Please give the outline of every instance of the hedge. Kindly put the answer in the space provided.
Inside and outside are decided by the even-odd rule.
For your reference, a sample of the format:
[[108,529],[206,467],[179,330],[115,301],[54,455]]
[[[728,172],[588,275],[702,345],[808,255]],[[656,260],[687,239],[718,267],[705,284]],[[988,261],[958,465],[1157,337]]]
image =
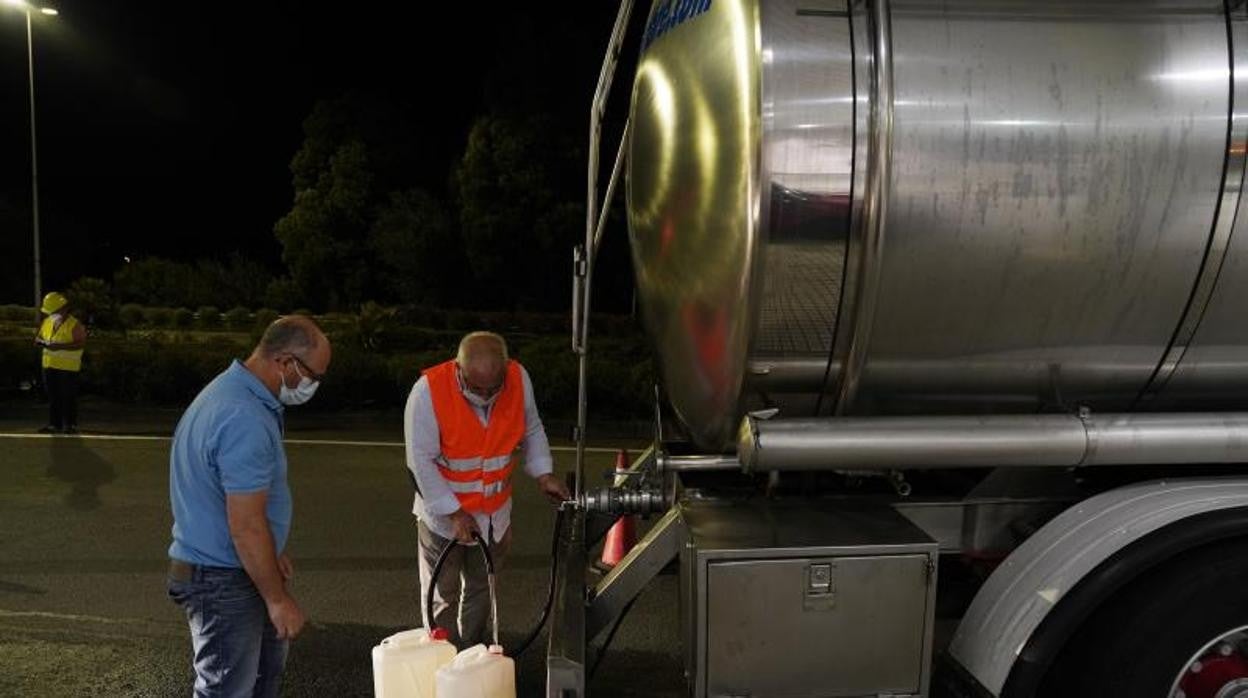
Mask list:
[[0,305],[0,321],[22,323],[33,323],[35,315],[34,309],[26,306],[12,305]]
[[[198,342],[176,334],[157,333],[93,336],[85,352],[81,392],[124,403],[173,406],[186,406],[202,387],[233,360],[245,358],[250,348],[222,335]],[[440,346],[383,353],[367,349],[337,336],[327,379],[307,409],[330,410],[378,407],[401,408],[421,370],[453,357],[455,341],[449,334]],[[643,420],[649,416],[653,375],[649,357],[641,341],[600,339],[595,345],[590,367],[592,412],[600,417]],[[542,414],[552,419],[567,419],[575,416],[577,385],[577,362],[563,337],[517,338],[511,349],[528,370]],[[14,388],[39,376],[38,352],[28,339],[0,339],[0,389]]]
[[143,326],[145,322],[145,317],[144,308],[137,304],[124,304],[120,309],[119,315],[122,325],[127,329],[137,329]]
[[227,328],[237,331],[243,331],[247,330],[252,326],[253,322],[252,314],[247,308],[241,307],[234,307],[225,313],[224,320]]
[[[379,342],[387,334],[396,335],[390,340],[397,346],[409,341],[405,333],[414,333],[421,342],[421,333],[430,333],[439,338],[444,334],[458,336],[469,330],[488,329],[508,335],[568,336],[570,332],[569,316],[563,313],[506,312],[461,310],[412,306],[387,307],[367,302],[353,313],[334,312],[314,316],[327,331],[336,332],[359,330],[378,335]],[[223,326],[234,331],[244,331],[257,325],[266,326],[279,315],[276,310],[265,308],[257,309],[253,315],[249,309],[235,306],[222,316],[219,309],[211,306],[200,307],[197,311],[160,307],[145,307],[131,302],[114,309],[123,329],[163,329],[174,327],[186,329],[196,325],[201,329],[216,329]],[[630,317],[596,314],[591,319],[591,336],[629,338],[641,332],[638,324]],[[18,305],[0,305],[0,322],[19,322],[25,324],[33,322],[33,309]],[[308,314],[306,308],[295,312]]]
[[144,309],[144,319],[148,326],[156,328],[166,328],[171,326],[173,322],[174,309],[159,307],[148,307]]
[[223,318],[221,313],[217,307],[213,306],[201,306],[195,314],[198,327],[202,329],[216,329],[221,327]]

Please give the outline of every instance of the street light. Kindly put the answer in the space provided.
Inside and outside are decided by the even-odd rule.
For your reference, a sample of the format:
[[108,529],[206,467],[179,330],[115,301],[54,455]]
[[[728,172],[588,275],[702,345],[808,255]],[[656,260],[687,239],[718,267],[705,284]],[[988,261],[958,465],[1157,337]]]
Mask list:
[[31,146],[32,202],[34,289],[34,304],[37,316],[42,297],[42,282],[40,252],[40,237],[38,191],[35,91],[33,56],[32,13],[37,9],[42,15],[55,16],[59,14],[56,9],[48,7],[37,8],[22,0],[4,0],[4,3],[20,10],[25,14],[27,43]]

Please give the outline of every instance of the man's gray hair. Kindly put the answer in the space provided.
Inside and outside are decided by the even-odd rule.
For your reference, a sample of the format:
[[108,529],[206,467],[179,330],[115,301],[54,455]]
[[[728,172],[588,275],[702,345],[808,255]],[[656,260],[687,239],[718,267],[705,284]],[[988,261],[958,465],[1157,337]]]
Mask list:
[[307,316],[293,315],[280,317],[267,327],[259,343],[258,347],[261,353],[269,357],[287,353],[293,354],[302,358],[317,347],[318,343],[315,330],[316,324]]
[[505,364],[508,360],[508,351],[505,339],[499,334],[486,331],[475,331],[464,336],[459,343],[456,359],[456,363],[462,367],[466,366],[471,360],[485,355],[500,359]]

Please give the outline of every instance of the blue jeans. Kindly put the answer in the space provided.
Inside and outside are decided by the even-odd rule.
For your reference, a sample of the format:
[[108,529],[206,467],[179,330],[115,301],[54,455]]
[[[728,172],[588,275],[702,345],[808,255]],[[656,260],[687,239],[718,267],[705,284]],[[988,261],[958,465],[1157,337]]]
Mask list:
[[277,639],[275,629],[269,619],[265,603],[246,572],[241,569],[196,566],[189,581],[168,578],[168,594],[186,613],[192,637],[196,677],[193,694],[196,698],[275,697],[279,694],[281,677],[288,651],[288,641]]

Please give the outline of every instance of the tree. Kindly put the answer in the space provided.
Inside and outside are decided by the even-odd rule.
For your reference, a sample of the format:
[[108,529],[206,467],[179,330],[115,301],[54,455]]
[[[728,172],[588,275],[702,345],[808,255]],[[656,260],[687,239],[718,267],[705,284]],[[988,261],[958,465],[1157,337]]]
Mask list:
[[74,313],[82,320],[90,324],[104,327],[115,326],[117,321],[115,305],[109,286],[104,280],[92,277],[81,277],[70,285],[66,294],[70,301]]
[[279,277],[271,281],[266,288],[264,299],[264,304],[267,308],[274,308],[282,312],[288,312],[302,304],[302,295],[296,283],[289,277]]
[[370,234],[370,247],[377,260],[381,284],[393,291],[399,301],[411,304],[460,306],[462,290],[468,277],[464,252],[455,233],[450,216],[444,205],[425,190],[416,188],[391,195],[389,203],[378,214]]
[[[282,257],[294,282],[308,304],[321,308],[337,309],[356,305],[366,299],[372,292],[370,261],[367,254],[367,237],[371,219],[372,177],[363,143],[351,139],[336,149],[311,186],[297,192],[293,209],[276,224],[275,233],[283,246]],[[296,181],[306,181],[304,175],[296,175]]]
[[186,305],[197,307],[207,305],[211,306],[256,308],[263,304],[266,290],[272,276],[263,265],[238,253],[234,253],[227,263],[211,260],[202,260],[196,265],[193,276],[195,282],[192,289],[194,296]]
[[424,128],[420,125],[443,121],[449,117],[415,99],[385,98],[357,91],[317,103],[303,124],[304,141],[290,163],[295,204],[275,226],[289,280],[271,285],[271,303],[309,305],[317,309],[353,309],[365,300],[435,302],[446,296],[447,278],[462,281],[459,262],[447,263],[451,256],[463,259],[455,236],[455,217],[448,214],[436,190],[446,184],[446,167],[459,149],[459,134],[448,137],[453,128]]
[[195,282],[193,269],[187,265],[156,257],[138,258],[120,267],[114,275],[114,283],[118,296],[123,303],[131,302],[146,306],[177,306],[192,305],[188,301]]
[[562,136],[545,127],[541,117],[525,118],[491,115],[479,118],[471,130],[465,154],[455,174],[460,209],[459,216],[464,249],[478,285],[508,289],[508,297],[490,299],[491,303],[509,302],[518,307],[563,308],[567,302],[568,274],[550,273],[561,265],[567,270],[572,245],[583,232],[583,208],[561,174],[574,150],[561,141]]
[[234,306],[257,307],[263,303],[266,289],[272,276],[261,264],[235,253],[226,264],[215,260],[202,260],[193,265],[155,257],[137,259],[122,266],[114,275],[114,285],[122,303],[136,303],[147,306],[178,306],[189,307],[212,306]]

